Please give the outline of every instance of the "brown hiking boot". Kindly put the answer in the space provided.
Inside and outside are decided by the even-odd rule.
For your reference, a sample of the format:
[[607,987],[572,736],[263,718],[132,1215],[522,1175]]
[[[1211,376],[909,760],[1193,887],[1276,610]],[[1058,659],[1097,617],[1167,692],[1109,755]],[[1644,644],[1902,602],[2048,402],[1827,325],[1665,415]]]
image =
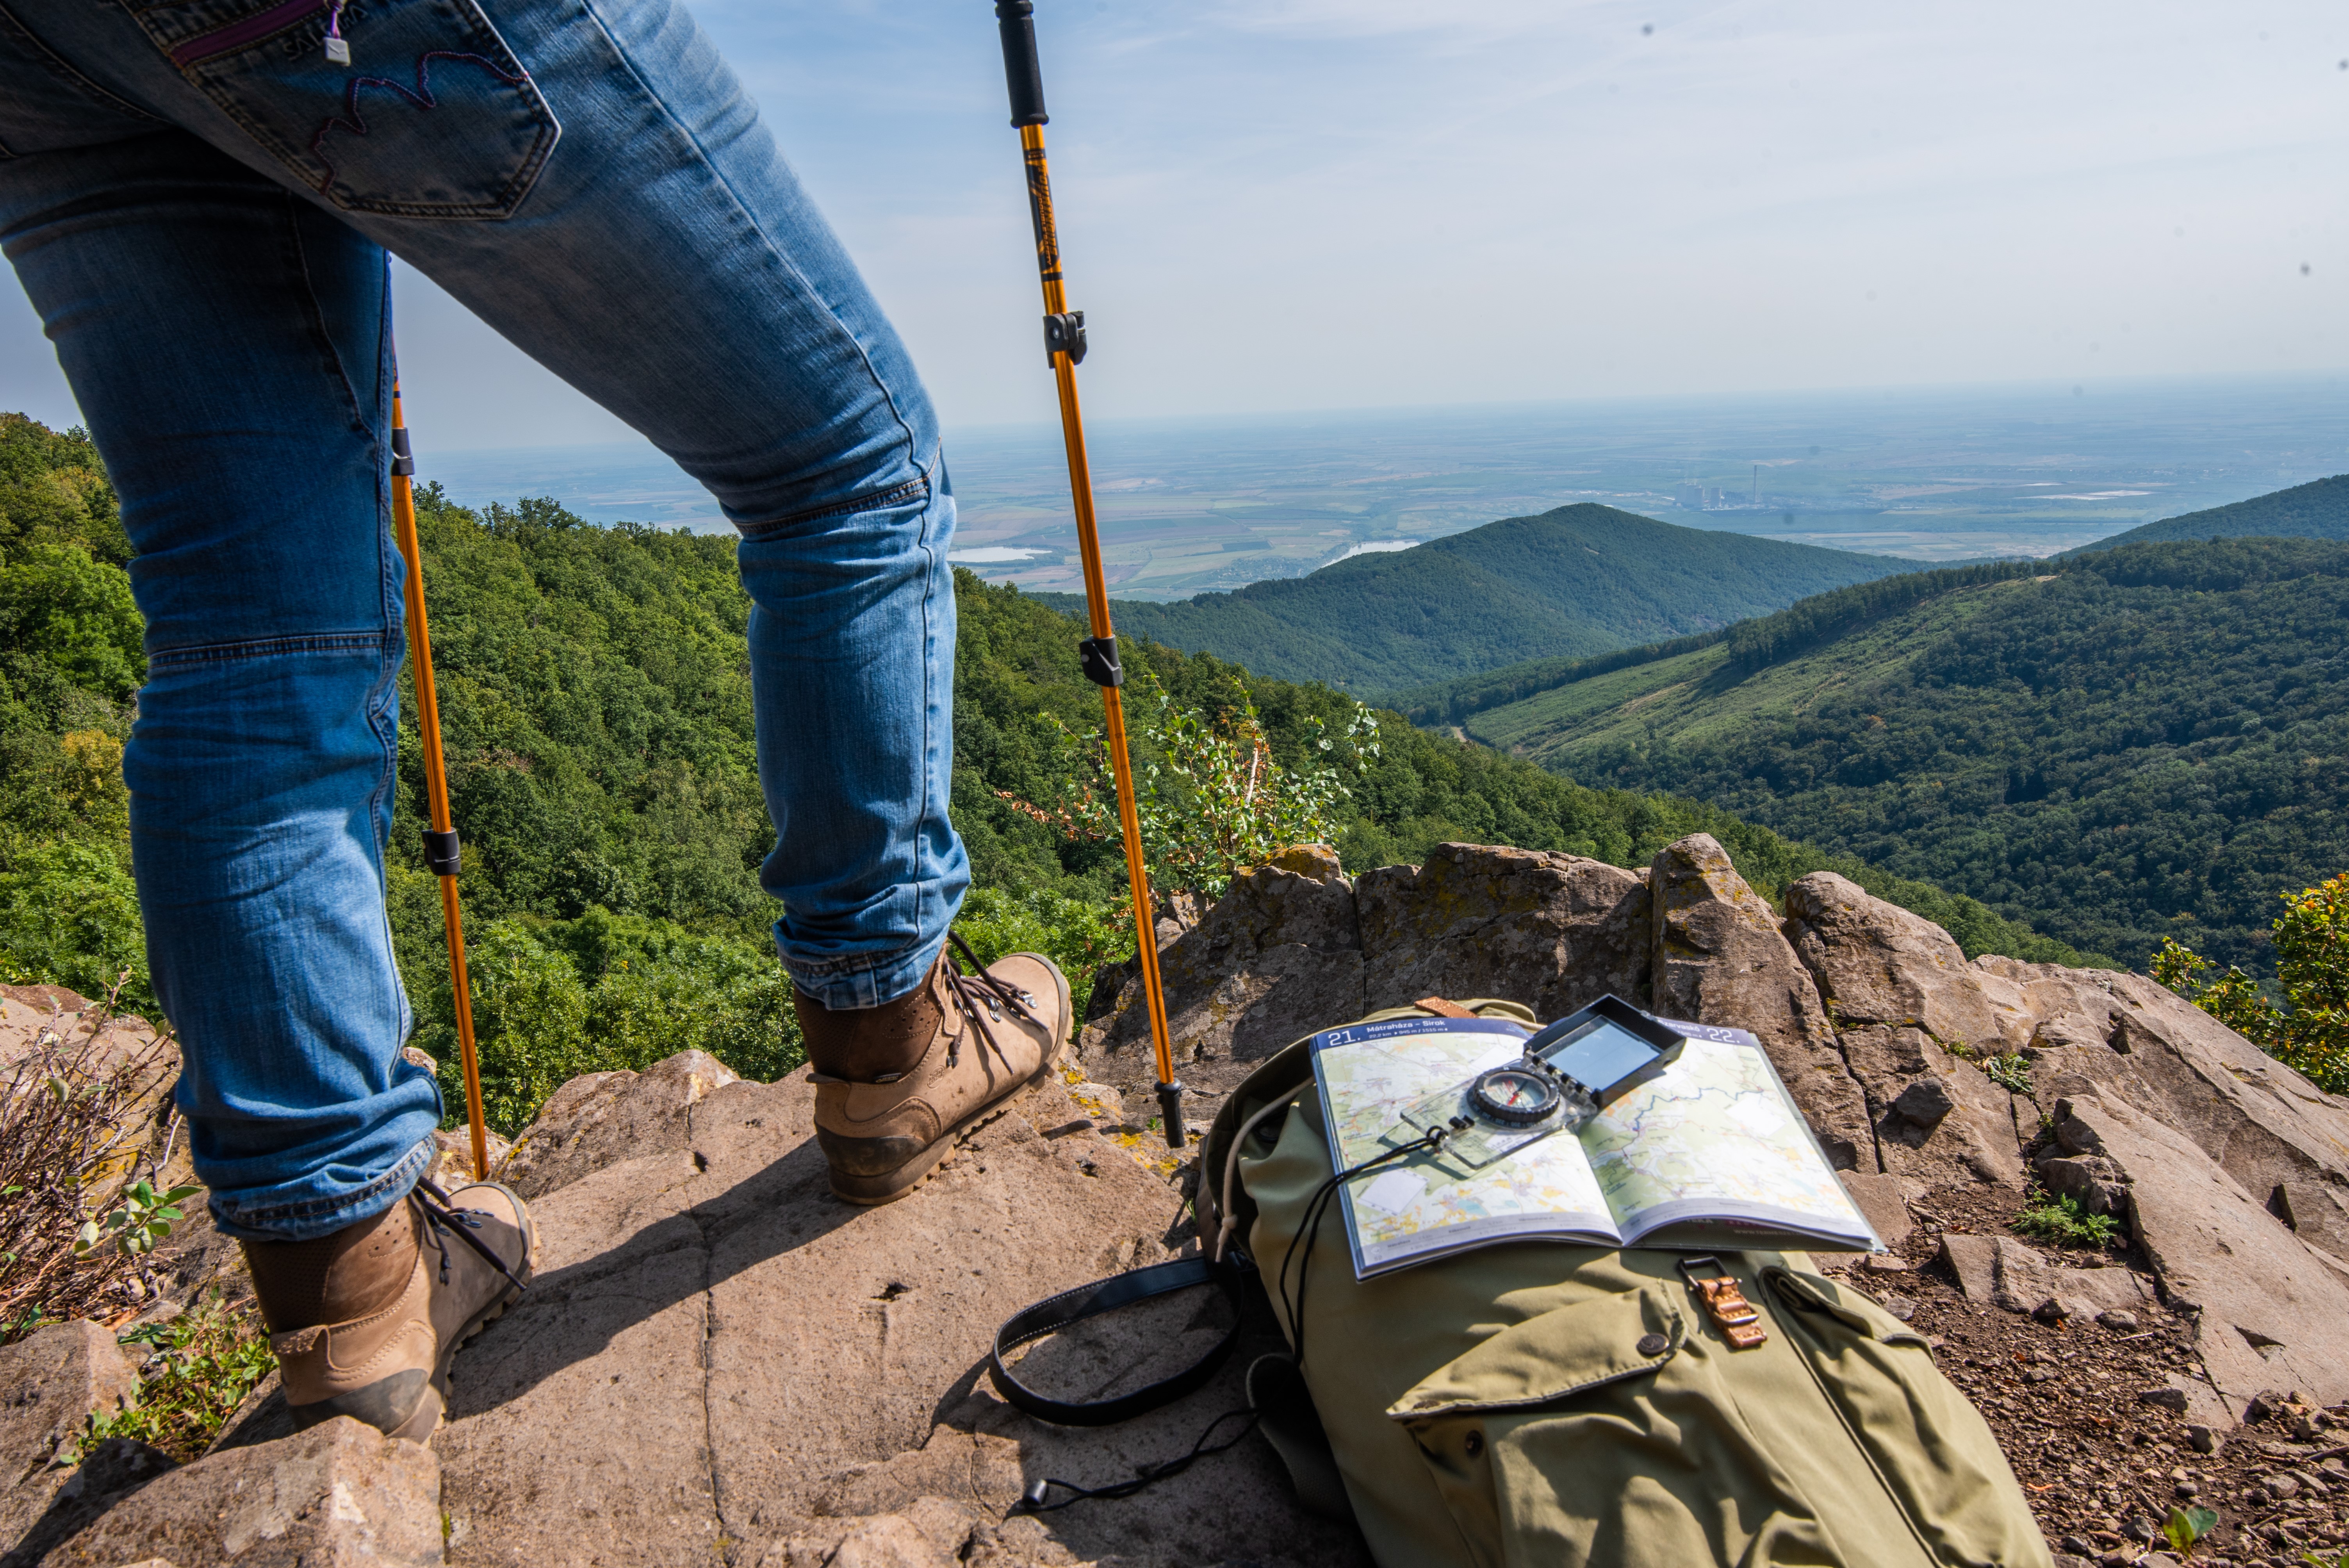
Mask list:
[[243,1243],[292,1415],[304,1429],[338,1415],[348,1415],[391,1436],[424,1442],[439,1426],[447,1400],[447,1372],[457,1349],[518,1298],[534,1263],[534,1233],[523,1202],[501,1184],[477,1182],[446,1194],[427,1181],[386,1212],[308,1243]]
[[[982,971],[967,975],[947,950],[922,985],[907,995],[874,1008],[833,1010],[793,990],[816,1087],[814,1120],[834,1192],[854,1204],[881,1204],[904,1196],[928,1175],[950,1150],[957,1137],[1047,1078],[1064,1050],[1071,1011],[1067,979],[1049,958],[1015,953]],[[967,945],[955,935],[949,943],[977,965]]]

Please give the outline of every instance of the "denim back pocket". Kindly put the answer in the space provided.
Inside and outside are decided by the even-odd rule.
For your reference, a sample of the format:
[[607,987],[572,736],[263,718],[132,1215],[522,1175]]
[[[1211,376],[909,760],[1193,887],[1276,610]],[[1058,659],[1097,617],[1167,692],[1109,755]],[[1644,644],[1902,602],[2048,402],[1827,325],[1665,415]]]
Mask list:
[[533,81],[473,0],[347,0],[334,17],[352,63],[338,65],[326,55],[330,0],[173,0],[134,9],[143,31],[177,67],[301,182],[344,211],[435,219],[498,219],[512,214],[529,192],[560,135],[560,125]]

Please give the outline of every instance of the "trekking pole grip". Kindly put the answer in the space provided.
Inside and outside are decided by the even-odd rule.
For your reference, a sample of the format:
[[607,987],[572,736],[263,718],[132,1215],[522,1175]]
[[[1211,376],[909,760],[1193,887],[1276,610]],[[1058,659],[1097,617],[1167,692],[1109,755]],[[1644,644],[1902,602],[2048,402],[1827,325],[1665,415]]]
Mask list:
[[1032,13],[1032,0],[998,0],[995,8],[999,21],[1009,98],[1012,125],[1017,128],[1048,123]]

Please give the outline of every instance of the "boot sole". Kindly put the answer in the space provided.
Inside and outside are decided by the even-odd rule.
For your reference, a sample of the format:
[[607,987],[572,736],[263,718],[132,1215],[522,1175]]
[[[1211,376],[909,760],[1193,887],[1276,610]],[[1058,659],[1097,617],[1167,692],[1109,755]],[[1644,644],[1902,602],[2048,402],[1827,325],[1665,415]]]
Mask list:
[[1069,984],[1055,963],[1050,965],[1056,980],[1061,1024],[1061,1034],[1037,1070],[999,1099],[982,1104],[904,1164],[884,1174],[864,1177],[845,1175],[835,1171],[829,1173],[832,1190],[837,1197],[861,1207],[877,1207],[907,1196],[932,1176],[957,1142],[1004,1113],[1050,1078],[1065,1056],[1073,1026]]

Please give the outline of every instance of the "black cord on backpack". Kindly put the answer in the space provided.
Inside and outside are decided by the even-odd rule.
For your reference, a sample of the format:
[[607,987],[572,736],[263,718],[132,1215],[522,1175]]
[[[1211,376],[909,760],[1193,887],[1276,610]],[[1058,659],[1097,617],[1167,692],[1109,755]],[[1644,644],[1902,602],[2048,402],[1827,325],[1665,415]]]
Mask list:
[[[1412,1154],[1441,1149],[1446,1132],[1442,1128],[1332,1175],[1316,1189],[1285,1253],[1275,1282],[1283,1310],[1288,1318],[1297,1363],[1301,1370],[1306,1355],[1303,1312],[1309,1259],[1322,1218],[1334,1202],[1340,1184],[1362,1173]],[[1297,1284],[1293,1305],[1289,1295],[1288,1282],[1291,1259],[1299,1260]],[[1302,1259],[1297,1257],[1300,1240],[1305,1249]]]

